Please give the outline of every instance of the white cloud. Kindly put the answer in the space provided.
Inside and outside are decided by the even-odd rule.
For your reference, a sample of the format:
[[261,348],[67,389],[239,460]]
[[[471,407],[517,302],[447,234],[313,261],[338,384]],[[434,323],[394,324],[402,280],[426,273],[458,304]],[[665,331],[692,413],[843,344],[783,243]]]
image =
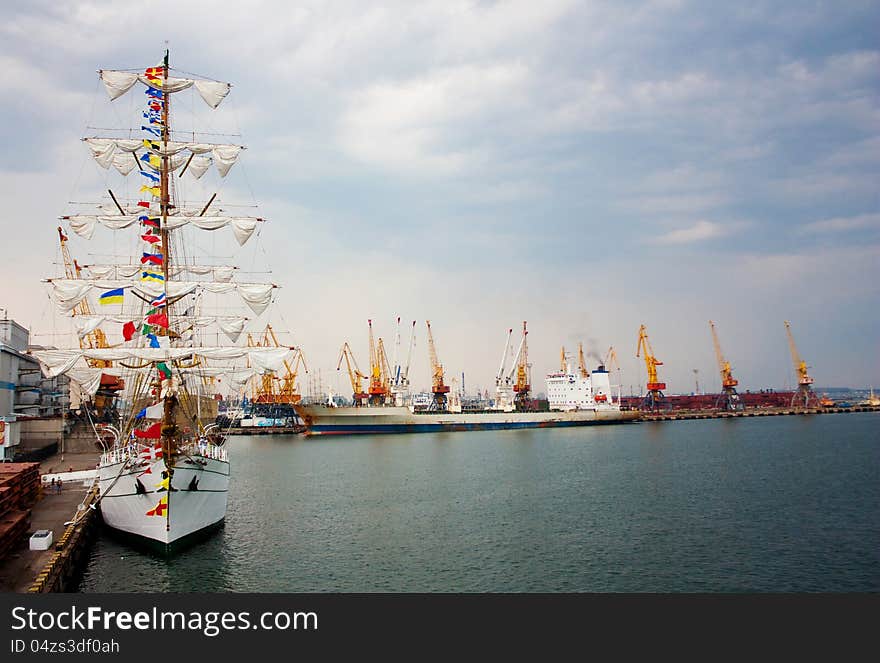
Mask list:
[[379,83],[353,93],[340,123],[339,142],[343,150],[365,162],[405,172],[456,173],[476,163],[485,163],[488,158],[485,148],[480,146],[459,148],[444,142],[454,130],[460,130],[463,124],[488,119],[492,112],[502,109],[514,102],[528,73],[524,66],[515,62],[485,66],[466,66],[436,70],[418,78],[400,83]]
[[689,215],[719,208],[729,200],[728,195],[718,191],[710,191],[697,193],[679,193],[661,196],[646,195],[633,197],[633,199],[623,201],[617,204],[620,209],[651,215],[685,214]]
[[704,220],[700,220],[692,226],[671,231],[656,238],[654,242],[660,244],[687,244],[704,241],[722,236],[729,233],[729,228],[723,224]]
[[839,217],[812,222],[807,224],[802,228],[802,232],[809,233],[837,233],[872,228],[880,229],[880,214],[874,213],[872,214],[865,214],[848,217]]

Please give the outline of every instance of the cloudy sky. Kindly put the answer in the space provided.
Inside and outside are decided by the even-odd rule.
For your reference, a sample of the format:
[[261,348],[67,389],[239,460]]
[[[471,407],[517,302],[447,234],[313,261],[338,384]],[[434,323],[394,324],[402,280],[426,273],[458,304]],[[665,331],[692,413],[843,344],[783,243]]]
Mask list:
[[[339,347],[347,339],[366,365],[366,319],[390,342],[396,317],[419,323],[412,373],[418,387],[430,383],[423,320],[430,319],[446,374],[466,373],[467,387],[491,385],[508,329],[528,320],[534,383],[558,363],[560,345],[602,353],[615,346],[626,393],[646,378],[635,352],[638,326],[645,322],[671,392],[692,392],[696,368],[704,390],[719,386],[707,320],[713,319],[742,388],[787,387],[794,379],[783,324],[788,319],[818,386],[880,386],[880,46],[877,39],[880,10],[875,2],[522,2],[154,2],[42,2],[8,3],[0,29],[4,103],[1,108],[4,296],[1,305],[47,343],[60,332],[41,280],[57,271],[57,217],[103,200],[107,187],[133,199],[134,186],[96,166],[78,138],[135,124],[143,100],[132,94],[110,103],[94,71],[158,65],[167,39],[174,68],[234,83],[229,98],[214,112],[184,92],[175,107],[176,126],[235,137],[249,148],[230,176],[181,190],[195,206],[216,190],[223,209],[267,216],[259,238],[238,256],[247,268],[283,286],[268,320],[305,351],[312,372],[343,392],[349,390],[335,371]],[[84,262],[102,259],[77,237],[70,248]],[[198,247],[224,254],[223,238],[194,238]],[[105,254],[130,250],[104,231]]]

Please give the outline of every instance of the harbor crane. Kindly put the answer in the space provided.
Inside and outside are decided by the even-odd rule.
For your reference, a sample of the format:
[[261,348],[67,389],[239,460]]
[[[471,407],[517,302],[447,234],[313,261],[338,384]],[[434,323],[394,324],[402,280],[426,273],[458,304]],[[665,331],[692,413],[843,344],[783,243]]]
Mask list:
[[[368,319],[369,339],[369,350],[370,372],[368,392],[370,405],[376,405],[383,404],[389,392],[388,383],[388,374],[390,371],[385,371],[384,377],[378,348],[374,338],[372,327],[372,321]],[[382,353],[384,356],[384,348],[382,348]],[[381,338],[379,342],[381,345]]]
[[663,398],[663,391],[666,387],[666,383],[658,381],[657,366],[664,364],[655,357],[649,341],[646,327],[643,323],[640,327],[639,334],[636,357],[643,353],[648,378],[647,383],[647,393],[645,397],[645,405],[647,409],[653,410],[658,408]]
[[617,356],[613,346],[610,346],[606,354],[603,364],[606,370],[610,373],[615,369],[620,370],[618,363]]
[[814,381],[812,377],[808,375],[808,367],[805,361],[801,357],[798,351],[791,331],[789,321],[784,322],[786,331],[791,355],[795,371],[798,378],[798,390],[794,395],[792,399],[792,406],[801,406],[806,408],[818,405],[818,400],[811,387]]
[[377,343],[377,357],[380,370],[380,381],[383,393],[383,400],[385,404],[389,404],[389,396],[391,392],[390,384],[391,378],[391,372],[383,340],[380,336]]
[[446,410],[447,404],[447,395],[451,388],[444,383],[444,369],[438,358],[432,334],[430,321],[426,321],[428,338],[429,357],[432,373],[432,382],[433,404],[435,409],[440,410]]
[[581,378],[586,378],[590,375],[586,365],[585,355],[584,355],[582,342],[578,342],[578,367],[579,373]]
[[354,406],[364,405],[367,401],[369,397],[363,390],[361,381],[367,377],[361,373],[349,345],[347,341],[343,345],[340,352],[340,356],[338,361],[337,370],[340,370],[343,359],[345,360],[353,394]]
[[527,336],[527,322],[523,320],[522,337],[521,342],[515,359],[516,369],[516,381],[513,387],[515,393],[514,400],[515,406],[517,410],[527,409],[530,396],[530,372],[531,366],[528,361]]
[[[513,330],[509,327],[504,347],[504,350],[499,368],[495,378],[496,387],[495,396],[495,409],[505,411],[512,411],[514,408],[514,394],[511,383],[513,368],[505,375],[505,369],[510,348],[510,342]],[[565,355],[564,357],[564,347],[562,360],[564,369]]]
[[721,378],[722,391],[716,404],[716,408],[731,411],[744,409],[736,389],[738,382],[732,375],[732,371],[730,363],[726,360],[722,352],[716,329],[713,321],[709,320],[709,324],[712,335],[715,353]]
[[[510,341],[512,334],[512,328],[509,328],[505,343],[504,350],[499,368],[495,380],[497,388],[509,386],[509,378],[504,375],[507,358],[510,348]],[[563,362],[563,371],[564,369],[564,364],[565,356],[563,347],[563,354],[562,358]]]
[[[305,358],[300,348],[293,348],[293,358],[292,363],[284,360],[285,374],[280,378],[271,371],[264,372],[257,380],[252,391],[252,402],[276,405],[286,404],[291,405],[301,402],[301,398],[296,381],[301,364],[306,373],[309,372],[306,363]],[[247,334],[247,343],[249,347],[282,347],[279,342],[271,324],[267,325],[260,340],[255,340],[251,334]]]
[[397,319],[397,329],[395,341],[394,362],[394,366],[390,381],[390,391],[393,396],[394,404],[398,406],[406,405],[410,385],[408,376],[411,360],[412,352],[415,342],[415,333],[416,321],[412,321],[410,341],[407,353],[406,366],[402,367],[398,359],[400,342],[400,316]]

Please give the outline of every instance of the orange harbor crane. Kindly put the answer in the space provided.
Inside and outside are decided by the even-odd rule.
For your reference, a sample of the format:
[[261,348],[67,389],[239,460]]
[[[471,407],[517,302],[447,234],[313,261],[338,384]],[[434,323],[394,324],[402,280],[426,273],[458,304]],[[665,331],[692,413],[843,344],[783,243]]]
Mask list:
[[648,378],[647,383],[647,393],[645,399],[645,404],[648,409],[656,409],[659,405],[663,398],[662,390],[666,389],[666,383],[660,382],[658,378],[657,366],[664,364],[656,358],[651,347],[647,332],[646,327],[643,323],[640,327],[639,334],[636,357],[643,353]]
[[716,405],[717,408],[727,410],[738,410],[743,408],[736,390],[738,381],[732,377],[732,371],[730,363],[726,360],[722,352],[716,329],[714,323],[710,319],[709,324],[712,335],[716,358],[721,378],[722,392]]
[[527,336],[527,324],[525,320],[523,324],[521,344],[517,356],[516,381],[513,388],[515,393],[514,402],[517,410],[524,409],[528,406],[530,395],[530,365],[528,361]]
[[[99,390],[96,392],[94,404],[100,414],[104,407],[111,404],[116,394],[124,388],[124,382],[122,378],[102,373]],[[61,226],[57,226],[59,241],[67,279],[81,279],[81,268],[77,261],[71,257],[67,244],[68,240]],[[102,329],[99,327],[78,339],[81,349],[88,348],[92,349],[109,348],[110,346]],[[72,308],[71,315],[93,315],[86,297],[84,298]],[[93,368],[109,368],[113,367],[113,362],[108,360],[88,359],[88,364]]]
[[[369,350],[370,372],[368,392],[370,405],[377,405],[382,404],[385,402],[389,392],[388,378],[389,370],[384,370],[385,375],[383,377],[383,367],[381,364],[379,349],[380,346],[384,357],[384,347],[380,338],[379,341],[379,348],[374,340],[372,325],[372,321],[368,319],[369,339]],[[385,361],[387,365],[387,358]]]
[[451,388],[444,383],[444,369],[438,358],[431,328],[430,321],[426,321],[428,338],[429,357],[432,373],[432,390],[435,408],[439,410],[445,410],[447,405],[447,395]]
[[808,367],[805,361],[801,357],[797,349],[791,330],[789,321],[784,322],[787,335],[790,352],[796,374],[798,378],[798,390],[794,395],[792,399],[792,406],[798,405],[806,408],[818,404],[818,400],[812,389],[813,379],[808,373]]
[[340,352],[340,356],[338,361],[337,370],[341,369],[343,359],[345,360],[353,394],[353,399],[355,406],[365,405],[369,398],[368,394],[363,391],[361,380],[368,378],[364,374],[360,372],[358,365],[347,341],[343,345]]

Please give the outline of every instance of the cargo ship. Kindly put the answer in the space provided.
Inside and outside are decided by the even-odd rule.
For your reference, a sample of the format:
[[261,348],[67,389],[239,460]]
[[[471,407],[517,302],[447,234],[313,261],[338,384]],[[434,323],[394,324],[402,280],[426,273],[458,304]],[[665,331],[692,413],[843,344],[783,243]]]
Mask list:
[[437,401],[424,405],[417,401],[408,405],[376,405],[336,406],[331,397],[326,404],[309,405],[299,404],[294,406],[306,429],[305,435],[385,434],[565,427],[633,422],[641,417],[639,411],[622,408],[619,385],[613,394],[608,371],[601,365],[591,373],[564,361],[564,369],[546,375],[548,406],[546,410],[532,409],[530,403],[517,398],[514,388],[500,382],[496,388],[496,397],[488,408],[470,410],[461,406],[460,394],[448,392],[438,408]]

